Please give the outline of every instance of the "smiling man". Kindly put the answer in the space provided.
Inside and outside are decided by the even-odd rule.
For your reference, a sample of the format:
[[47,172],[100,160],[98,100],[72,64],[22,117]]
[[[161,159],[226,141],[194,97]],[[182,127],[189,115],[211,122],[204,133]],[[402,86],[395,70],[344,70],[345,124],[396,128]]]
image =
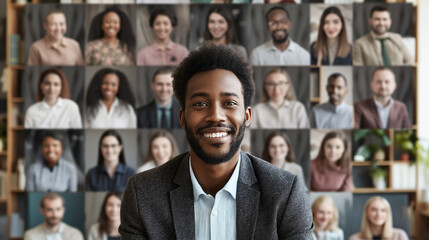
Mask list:
[[269,41],[255,48],[250,56],[250,60],[253,65],[310,65],[310,56],[309,52],[293,41],[289,36],[290,31],[292,27],[292,23],[290,20],[288,11],[282,7],[277,6],[270,9],[266,14],[267,29],[271,35],[272,40]]
[[375,5],[371,10],[368,22],[372,31],[356,40],[353,46],[353,65],[382,65],[386,66],[393,65],[413,65],[414,61],[413,57],[409,52],[400,35],[389,31],[391,27],[392,21],[389,10],[385,6],[379,5]]
[[46,32],[46,36],[32,44],[28,56],[27,65],[56,65],[54,66],[63,65],[83,65],[82,55],[80,46],[78,42],[70,38],[64,37],[67,27],[65,14],[60,10],[55,9],[48,12],[45,16],[43,26]]
[[182,62],[173,75],[174,92],[182,107],[179,113],[180,124],[186,131],[191,148],[190,152],[180,155],[159,167],[136,175],[129,180],[125,191],[121,209],[121,225],[119,230],[123,239],[311,239],[311,232],[313,228],[310,208],[303,184],[298,180],[297,176],[273,166],[266,162],[240,150],[246,127],[250,125],[252,113],[251,104],[255,89],[252,77],[252,68],[239,53],[224,46],[211,44],[202,46],[193,52]]
[[137,110],[138,124],[138,128],[180,128],[178,113],[180,108],[179,104],[173,97],[172,71],[168,68],[159,68],[154,74],[152,79],[151,86],[155,96],[154,100],[145,105],[141,107]]
[[332,73],[328,78],[328,82],[326,86],[326,90],[329,98],[328,102],[320,104],[316,106],[312,109],[311,119],[311,123],[313,128],[326,128],[330,129],[341,128],[353,128],[353,108],[349,105],[344,102],[344,98],[348,92],[347,81],[344,75],[337,73]]

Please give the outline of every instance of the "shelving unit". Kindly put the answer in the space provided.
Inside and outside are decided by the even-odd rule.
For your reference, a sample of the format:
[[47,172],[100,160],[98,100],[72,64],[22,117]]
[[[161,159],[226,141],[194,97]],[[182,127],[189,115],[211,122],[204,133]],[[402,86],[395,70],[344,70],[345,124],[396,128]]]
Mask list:
[[[25,67],[23,63],[17,65],[10,62],[11,54],[11,45],[12,45],[10,37],[13,34],[19,34],[22,41],[25,39],[23,25],[23,17],[25,10],[27,4],[15,3],[11,0],[7,0],[6,3],[7,18],[6,41],[6,47],[7,51],[6,55],[6,59],[9,83],[9,87],[7,97],[7,140],[8,146],[7,153],[3,153],[7,159],[7,180],[8,184],[7,189],[7,196],[4,200],[7,206],[7,214],[9,218],[9,226],[8,233],[9,239],[19,240],[23,237],[11,237],[11,215],[19,211],[19,199],[23,197],[23,191],[16,189],[16,186],[12,186],[12,182],[17,182],[12,178],[16,173],[16,162],[19,157],[23,157],[23,151],[20,151],[19,147],[23,142],[23,129],[22,117],[16,115],[20,106],[24,101],[19,92],[20,86],[20,76]],[[27,0],[27,3],[39,3],[41,0]],[[20,51],[24,51],[24,49],[20,49]]]

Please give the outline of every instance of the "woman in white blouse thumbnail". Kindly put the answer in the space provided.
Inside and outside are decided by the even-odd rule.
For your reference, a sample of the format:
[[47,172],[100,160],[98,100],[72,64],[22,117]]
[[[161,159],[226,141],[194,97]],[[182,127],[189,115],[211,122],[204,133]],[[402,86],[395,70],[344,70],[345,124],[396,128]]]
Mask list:
[[69,86],[65,75],[59,68],[50,68],[44,71],[43,71],[39,78],[36,97],[36,102],[27,109],[25,117],[25,122],[24,124],[25,128],[82,128],[82,121],[78,106],[74,101],[70,100]]
[[251,128],[309,128],[309,122],[304,104],[296,100],[295,91],[289,75],[283,68],[275,68],[266,73],[263,83],[263,96],[260,103],[256,104],[253,108],[252,124]]
[[109,68],[103,68],[95,74],[88,88],[86,98],[86,110],[85,123],[87,128],[136,128],[136,116],[134,108],[135,99],[126,77],[121,71]]

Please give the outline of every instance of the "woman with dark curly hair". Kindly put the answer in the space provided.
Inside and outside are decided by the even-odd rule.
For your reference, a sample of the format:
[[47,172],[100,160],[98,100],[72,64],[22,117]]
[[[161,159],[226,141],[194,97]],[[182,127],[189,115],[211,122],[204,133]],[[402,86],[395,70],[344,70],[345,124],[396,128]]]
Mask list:
[[97,223],[91,226],[88,236],[88,240],[120,240],[121,237],[118,231],[119,226],[121,222],[120,219],[120,210],[122,199],[122,193],[110,192],[105,197],[100,211],[99,218]]
[[101,136],[99,141],[97,166],[94,167],[89,170],[86,177],[86,191],[112,191],[123,192],[127,183],[129,177],[133,176],[137,171],[126,164],[125,157],[124,146],[121,135],[116,130],[106,130]]
[[136,128],[136,115],[134,109],[135,99],[125,75],[121,72],[117,70],[109,68],[103,68],[96,73],[88,87],[86,101],[86,128]]
[[126,14],[117,8],[107,8],[107,9],[95,16],[91,24],[85,53],[86,57],[86,64],[91,65],[103,65],[107,66],[118,65],[134,65],[135,63],[134,57],[135,45],[135,36],[133,32],[131,23]]
[[174,42],[171,39],[171,34],[174,28],[177,24],[177,19],[173,11],[168,8],[159,7],[152,11],[150,17],[149,21],[150,25],[154,32],[156,36],[155,42],[150,45],[145,47],[138,53],[137,62],[138,65],[177,65],[188,55],[188,50],[184,46]]
[[240,53],[243,57],[247,58],[247,53],[244,47],[239,44],[236,34],[234,26],[233,18],[230,12],[226,7],[221,6],[217,6],[210,9],[209,13],[207,14],[205,31],[204,36],[204,41],[210,41],[216,44],[222,44],[227,46],[235,50]]
[[332,6],[334,7],[329,7],[324,10],[320,19],[318,34],[317,39],[311,46],[311,65],[352,65],[351,45],[348,41],[345,20],[339,8]]

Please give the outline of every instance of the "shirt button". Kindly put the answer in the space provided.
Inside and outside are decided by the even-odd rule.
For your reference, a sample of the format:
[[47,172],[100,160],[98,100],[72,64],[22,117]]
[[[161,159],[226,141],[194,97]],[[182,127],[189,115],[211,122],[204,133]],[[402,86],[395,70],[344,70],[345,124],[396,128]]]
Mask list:
[[218,214],[217,210],[213,210],[212,213],[212,215],[217,216]]

